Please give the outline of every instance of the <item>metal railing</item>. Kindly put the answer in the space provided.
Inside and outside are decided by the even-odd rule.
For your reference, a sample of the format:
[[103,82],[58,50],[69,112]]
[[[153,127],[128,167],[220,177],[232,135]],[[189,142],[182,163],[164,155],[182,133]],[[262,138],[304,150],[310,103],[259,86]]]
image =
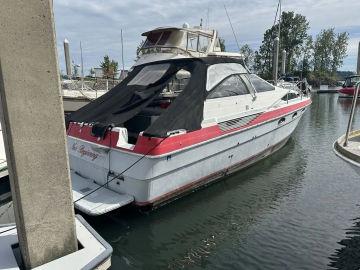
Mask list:
[[346,130],[345,138],[343,146],[346,147],[348,144],[349,135],[351,131],[351,128],[354,115],[356,105],[359,92],[360,84],[360,82],[357,82],[355,86],[355,92],[353,96],[353,98],[351,110],[349,119],[347,127],[347,132]]

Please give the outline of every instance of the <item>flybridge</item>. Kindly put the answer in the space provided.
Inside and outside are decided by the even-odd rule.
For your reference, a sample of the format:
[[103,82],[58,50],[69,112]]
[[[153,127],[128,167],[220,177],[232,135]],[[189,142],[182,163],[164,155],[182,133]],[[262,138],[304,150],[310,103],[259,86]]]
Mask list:
[[202,57],[211,56],[222,56],[241,57],[241,54],[235,53],[228,53],[222,52],[217,31],[215,30],[208,30],[197,27],[198,28],[189,28],[185,23],[182,28],[174,27],[165,27],[157,28],[142,34],[146,39],[140,51],[140,56],[135,65],[140,65],[145,63],[168,59],[181,58]]

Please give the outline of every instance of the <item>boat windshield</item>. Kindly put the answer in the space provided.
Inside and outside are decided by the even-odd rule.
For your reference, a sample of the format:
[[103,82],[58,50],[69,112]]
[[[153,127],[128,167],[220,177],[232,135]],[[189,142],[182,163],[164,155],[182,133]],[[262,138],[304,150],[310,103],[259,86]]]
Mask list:
[[345,84],[346,87],[354,87],[356,83],[360,82],[360,76],[354,76],[356,77],[351,77],[346,79]]
[[209,91],[215,86],[227,77],[234,74],[243,74],[247,73],[246,69],[241,64],[237,63],[223,63],[219,64],[210,65],[207,71],[207,75],[206,90]]
[[155,45],[161,46],[166,44],[170,36],[171,32],[172,31],[165,31],[163,32],[154,32],[149,34],[143,46],[143,48],[147,48],[157,46]]
[[129,86],[132,85],[147,86],[155,83],[161,79],[169,68],[170,64],[168,63],[164,63],[166,64],[158,64],[146,66],[128,83]]

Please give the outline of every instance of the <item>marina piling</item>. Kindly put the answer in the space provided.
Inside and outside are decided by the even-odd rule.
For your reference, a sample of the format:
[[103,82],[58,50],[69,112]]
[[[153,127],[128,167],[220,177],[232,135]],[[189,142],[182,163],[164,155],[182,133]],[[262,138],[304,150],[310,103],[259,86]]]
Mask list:
[[22,1],[18,0],[3,1],[0,11],[0,92],[2,111],[2,120],[10,179],[19,244],[23,262],[27,270],[77,251],[77,242],[69,172],[69,166],[66,146],[63,107],[60,90],[58,62],[56,50],[52,0],[39,1],[35,0]]
[[66,73],[69,79],[70,78],[72,77],[72,75],[71,60],[70,55],[69,42],[66,38],[63,43],[64,47],[65,64],[66,66]]
[[281,70],[281,74],[284,75],[286,74],[286,50],[282,50],[282,61]]
[[277,36],[274,40],[273,55],[273,78],[275,86],[277,84],[278,72],[278,62],[279,56],[278,58],[279,52],[279,39]]

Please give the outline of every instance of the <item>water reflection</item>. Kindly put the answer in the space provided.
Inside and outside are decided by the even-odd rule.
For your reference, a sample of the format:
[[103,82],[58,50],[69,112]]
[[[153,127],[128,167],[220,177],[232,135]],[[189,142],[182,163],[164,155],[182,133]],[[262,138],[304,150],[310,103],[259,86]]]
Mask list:
[[200,267],[205,267],[207,263],[207,258],[217,252],[218,247],[234,241],[240,241],[246,235],[249,228],[260,219],[263,214],[277,208],[278,201],[292,193],[296,193],[301,186],[301,180],[306,168],[306,154],[301,152],[301,145],[295,154],[295,143],[291,138],[286,146],[270,157],[243,171],[226,178],[225,180],[154,211],[146,214],[134,213],[131,209],[118,211],[115,216],[109,216],[89,220],[98,232],[110,242],[114,249],[115,260],[113,260],[114,269],[121,268],[172,269]]
[[[339,97],[337,103],[338,103],[341,110],[344,114],[349,115],[350,113],[353,99],[351,98],[343,98]],[[356,106],[355,115],[359,114],[360,103],[360,99],[358,99],[357,102]]]
[[341,248],[337,249],[335,253],[329,257],[330,261],[329,266],[332,269],[337,269],[341,270],[350,269],[360,269],[360,218],[356,218],[354,224],[351,228],[347,230],[346,234],[346,238],[340,241]]

